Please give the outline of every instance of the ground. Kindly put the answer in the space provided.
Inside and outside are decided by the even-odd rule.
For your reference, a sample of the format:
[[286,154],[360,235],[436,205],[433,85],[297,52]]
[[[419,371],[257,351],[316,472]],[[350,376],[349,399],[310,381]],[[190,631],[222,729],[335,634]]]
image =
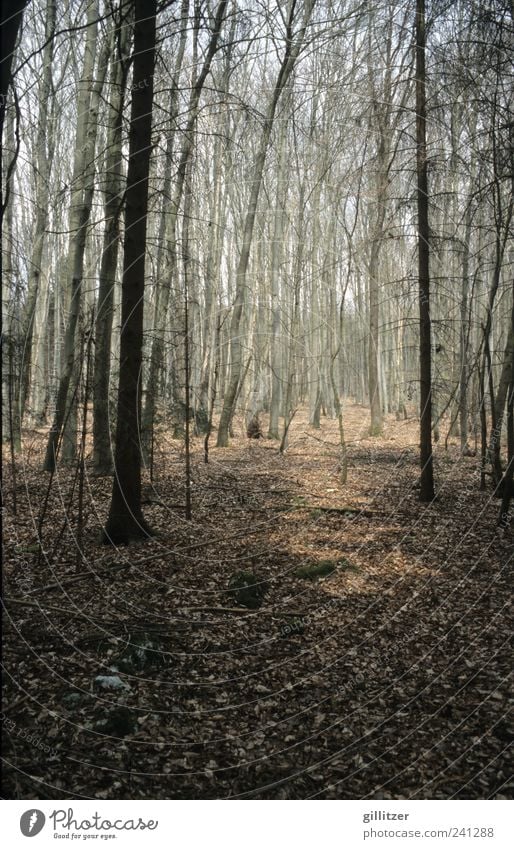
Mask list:
[[[79,482],[75,470],[58,470],[45,508],[49,476],[39,471],[44,441],[42,432],[27,433],[16,473],[16,517],[9,457],[5,459],[4,796],[11,798],[254,798],[301,799],[509,798],[512,794],[509,748],[514,732],[508,713],[510,658],[509,585],[507,571],[513,552],[513,533],[495,528],[499,502],[478,488],[478,458],[460,457],[457,444],[437,445],[435,463],[438,500],[429,506],[418,503],[417,421],[387,418],[383,437],[367,437],[368,410],[350,403],[345,410],[349,457],[348,483],[341,484],[336,422],[323,419],[321,430],[310,428],[304,413],[295,416],[288,453],[281,456],[276,441],[247,439],[241,422],[229,449],[211,448],[209,464],[204,464],[202,440],[196,438],[193,458],[192,521],[185,522],[182,444],[163,433],[157,436],[152,483],[145,471],[144,516],[159,533],[153,539],[116,550],[100,545],[99,531],[108,509],[112,480],[85,475],[83,557],[76,547]],[[257,607],[244,608],[230,586],[248,571],[258,580]],[[43,512],[41,553],[35,528]]]

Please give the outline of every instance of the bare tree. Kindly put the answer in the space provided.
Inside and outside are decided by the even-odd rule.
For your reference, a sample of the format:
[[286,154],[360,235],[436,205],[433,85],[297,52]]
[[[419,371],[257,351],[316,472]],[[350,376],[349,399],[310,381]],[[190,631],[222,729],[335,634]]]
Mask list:
[[98,301],[95,325],[95,348],[93,386],[94,407],[93,412],[93,462],[96,472],[104,474],[112,472],[112,455],[109,410],[109,394],[112,328],[116,276],[123,196],[122,135],[124,102],[130,52],[130,40],[133,8],[131,4],[125,11],[122,6],[112,31],[112,51],[109,82],[110,96],[107,108],[108,114],[108,130],[106,143],[104,205],[105,226],[99,278]]
[[417,172],[418,244],[419,311],[420,329],[420,462],[421,466],[420,499],[423,503],[434,500],[433,460],[432,451],[432,396],[431,351],[430,282],[429,269],[430,247],[430,233],[428,213],[429,198],[428,193],[427,149],[426,136],[426,73],[425,64],[426,42],[425,17],[425,0],[416,0],[416,112]]
[[218,447],[227,447],[229,438],[229,429],[243,372],[243,364],[241,334],[241,323],[246,297],[246,281],[256,214],[266,157],[272,131],[275,114],[280,97],[289,79],[301,49],[306,29],[312,13],[316,0],[306,0],[301,23],[298,32],[294,32],[297,0],[291,0],[289,7],[286,28],[286,46],[273,92],[264,120],[262,133],[255,158],[249,196],[242,237],[242,244],[236,274],[236,290],[230,328],[230,376],[224,399],[219,425],[217,443]]
[[68,317],[64,343],[64,351],[54,418],[48,440],[44,464],[45,470],[51,471],[55,469],[61,436],[76,400],[75,395],[76,387],[72,386],[72,378],[76,361],[76,331],[80,310],[87,228],[90,216],[94,191],[95,155],[98,110],[107,61],[107,51],[105,46],[97,66],[97,77],[93,85],[97,40],[99,11],[98,0],[93,0],[87,8],[87,32],[83,66],[77,97],[77,118],[71,198],[69,216],[69,242],[67,260],[67,279],[70,287]]
[[120,355],[114,478],[110,509],[104,533],[104,542],[114,544],[126,543],[132,539],[147,537],[151,532],[142,514],[141,501],[141,458],[140,435],[141,405],[141,377],[143,334],[143,302],[145,283],[145,255],[146,251],[149,173],[150,169],[156,33],[157,0],[134,0],[134,27],[133,72],[129,142],[129,156],[126,187]]

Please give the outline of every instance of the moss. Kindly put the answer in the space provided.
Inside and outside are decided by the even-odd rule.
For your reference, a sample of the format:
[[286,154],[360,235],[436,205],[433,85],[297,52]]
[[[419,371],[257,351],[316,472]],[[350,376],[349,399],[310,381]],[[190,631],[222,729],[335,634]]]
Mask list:
[[24,545],[16,546],[14,551],[18,554],[33,553],[39,553],[41,549],[41,545],[39,542],[33,544],[22,546]]
[[309,580],[316,580],[320,578],[326,577],[332,574],[337,570],[352,571],[358,571],[357,567],[345,558],[343,558],[337,561],[329,560],[324,560],[313,563],[310,563],[298,568],[295,572],[296,577],[303,578]]
[[232,598],[240,605],[251,609],[255,609],[261,606],[268,588],[267,582],[262,580],[252,572],[246,571],[241,571],[232,575],[229,581],[228,591]]
[[104,723],[101,724],[102,731],[107,734],[117,737],[123,737],[132,734],[137,728],[137,724],[136,719],[130,709],[124,706],[119,706],[110,710]]
[[300,578],[304,578],[309,580],[313,580],[330,575],[336,570],[336,563],[333,561],[328,561],[326,560],[315,563],[311,563],[304,566],[300,567],[295,571],[295,575]]

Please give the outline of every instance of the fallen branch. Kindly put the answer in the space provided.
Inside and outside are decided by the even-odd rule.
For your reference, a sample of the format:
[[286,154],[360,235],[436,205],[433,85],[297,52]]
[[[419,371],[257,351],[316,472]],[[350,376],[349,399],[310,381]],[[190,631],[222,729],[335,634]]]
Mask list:
[[309,433],[304,431],[305,436],[318,442],[324,445],[330,446],[338,449],[340,448],[339,444],[331,442],[325,439],[321,439]]
[[334,506],[314,505],[312,509],[330,513],[336,513],[344,515],[357,515],[367,517],[373,517],[379,514],[377,512],[363,508],[346,506],[341,508]]
[[16,598],[9,597],[3,599],[5,609],[9,603],[17,605],[35,608],[44,613],[48,610],[67,614],[68,615],[73,615],[77,611],[71,608],[66,609],[55,606],[49,605],[42,606],[40,603]]
[[28,591],[27,595],[46,591],[50,589],[59,588],[63,585],[79,581],[89,577],[90,578],[95,579],[99,577],[124,568],[128,569],[133,564],[127,563],[117,564],[97,572],[87,571],[69,577],[65,577],[60,581],[55,582]]
[[319,511],[327,513],[333,513],[343,515],[351,515],[368,517],[372,518],[379,515],[378,511],[374,511],[362,508],[347,506],[343,507],[305,504],[303,505],[293,505],[288,509],[295,510],[306,510]]

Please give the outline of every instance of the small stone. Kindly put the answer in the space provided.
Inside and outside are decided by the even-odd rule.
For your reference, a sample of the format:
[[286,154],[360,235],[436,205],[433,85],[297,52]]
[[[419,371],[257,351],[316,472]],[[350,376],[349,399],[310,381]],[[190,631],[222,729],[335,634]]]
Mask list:
[[98,688],[108,690],[118,690],[131,691],[129,685],[122,681],[120,677],[115,675],[111,676],[107,676],[99,675],[94,679],[94,683]]

